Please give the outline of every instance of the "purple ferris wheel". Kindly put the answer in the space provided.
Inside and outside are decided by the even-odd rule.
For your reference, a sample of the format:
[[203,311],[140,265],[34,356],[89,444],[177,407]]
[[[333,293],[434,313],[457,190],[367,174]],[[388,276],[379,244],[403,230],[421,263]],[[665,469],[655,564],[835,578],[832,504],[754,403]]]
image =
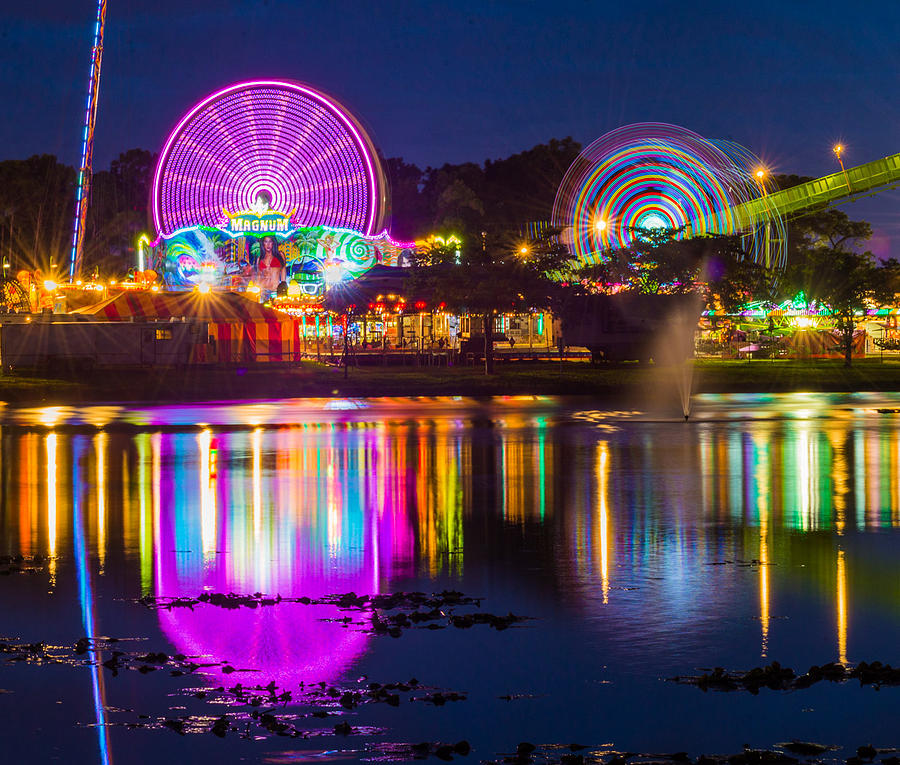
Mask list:
[[227,213],[251,210],[260,194],[269,196],[271,209],[290,215],[292,226],[332,226],[371,235],[380,232],[387,203],[387,184],[374,145],[356,118],[336,100],[304,84],[288,81],[260,80],[235,84],[214,93],[193,107],[180,121],[165,143],[155,170],[151,203],[153,219],[157,233],[167,237],[180,230],[197,226],[220,227]]

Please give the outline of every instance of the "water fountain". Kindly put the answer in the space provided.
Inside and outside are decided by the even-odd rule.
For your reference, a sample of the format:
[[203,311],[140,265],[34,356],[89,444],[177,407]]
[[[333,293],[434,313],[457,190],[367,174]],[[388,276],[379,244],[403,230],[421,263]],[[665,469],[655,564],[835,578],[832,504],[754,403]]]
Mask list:
[[[659,325],[659,329],[650,354],[655,366],[650,376],[649,390],[645,391],[652,407],[669,412],[674,408],[683,416],[685,423],[689,420],[691,412],[691,396],[694,379],[694,339],[698,321],[702,308],[702,296],[696,292],[683,297]],[[676,397],[673,402],[673,391]]]

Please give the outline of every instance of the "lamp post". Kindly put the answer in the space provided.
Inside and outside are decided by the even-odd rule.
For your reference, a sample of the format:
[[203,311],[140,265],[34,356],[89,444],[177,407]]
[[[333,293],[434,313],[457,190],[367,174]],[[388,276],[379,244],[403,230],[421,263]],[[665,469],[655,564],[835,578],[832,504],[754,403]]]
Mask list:
[[771,250],[770,227],[770,211],[768,207],[768,199],[767,190],[765,184],[765,179],[767,172],[764,168],[760,168],[754,173],[762,195],[766,214],[763,224],[765,228],[764,244],[765,250],[765,266],[767,269],[771,267]]
[[839,143],[833,147],[833,152],[837,158],[846,182],[848,190],[848,193],[852,191],[848,175],[842,161],[842,154],[845,147]]
[[14,210],[8,210],[9,224],[8,249],[7,255],[8,259],[11,264],[13,263],[12,246],[13,237],[14,229]]
[[608,222],[604,219],[598,218],[594,224],[595,230],[600,252],[602,252],[604,248],[604,240],[605,232],[608,226]]

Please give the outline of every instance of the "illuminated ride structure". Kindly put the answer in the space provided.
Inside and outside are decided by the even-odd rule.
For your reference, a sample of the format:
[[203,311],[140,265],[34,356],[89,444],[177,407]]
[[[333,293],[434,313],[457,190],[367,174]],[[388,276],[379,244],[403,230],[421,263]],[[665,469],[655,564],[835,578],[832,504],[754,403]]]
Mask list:
[[0,314],[30,313],[32,309],[31,302],[28,293],[17,279],[3,273],[0,277]]
[[[565,175],[555,199],[551,225],[561,230],[561,239],[581,264],[601,263],[611,250],[632,245],[637,239],[652,240],[653,230],[674,230],[680,239],[708,235],[739,235],[750,259],[776,273],[785,265],[785,219],[838,202],[900,185],[900,154],[780,191],[757,157],[733,142],[709,140],[683,128],[660,123],[642,123],[623,127],[606,134],[582,151]],[[561,316],[566,344],[586,346],[594,356],[610,359],[649,359],[658,351],[656,339],[670,317],[691,310],[690,297],[674,295],[645,295],[628,293],[591,295],[572,302]]]
[[92,177],[93,151],[93,142],[98,100],[103,47],[103,39],[107,4],[106,0],[98,0],[91,59],[90,73],[85,111],[85,118],[82,135],[82,151],[76,187],[76,206],[69,266],[69,279],[73,283],[81,274],[83,247]]
[[734,142],[706,139],[686,129],[662,123],[639,123],[612,130],[585,148],[566,173],[554,201],[552,225],[561,229],[563,241],[582,263],[598,263],[608,250],[624,247],[653,229],[679,230],[683,239],[710,234],[741,235],[746,251],[754,261],[771,269],[783,268],[785,258],[785,220],[804,211],[899,186],[900,182],[900,153],[781,191],[755,155]]
[[738,205],[772,193],[775,185],[769,175],[755,176],[761,161],[741,146],[727,141],[710,141],[687,129],[662,123],[640,123],[619,128],[599,138],[583,150],[564,176],[554,203],[552,224],[562,229],[564,241],[576,257],[585,264],[599,262],[606,251],[626,246],[652,229],[691,230],[692,235],[744,233],[748,250],[757,262],[780,263],[783,258],[783,224],[779,218],[743,230],[739,228],[733,210]]
[[353,114],[335,99],[299,82],[259,80],[230,85],[200,101],[180,120],[163,147],[154,175],[150,208],[158,239],[153,243],[157,267],[169,287],[182,289],[205,285],[211,288],[272,292],[281,280],[300,303],[320,304],[326,286],[361,274],[376,264],[397,265],[407,245],[393,241],[382,227],[388,205],[388,186],[373,141]]

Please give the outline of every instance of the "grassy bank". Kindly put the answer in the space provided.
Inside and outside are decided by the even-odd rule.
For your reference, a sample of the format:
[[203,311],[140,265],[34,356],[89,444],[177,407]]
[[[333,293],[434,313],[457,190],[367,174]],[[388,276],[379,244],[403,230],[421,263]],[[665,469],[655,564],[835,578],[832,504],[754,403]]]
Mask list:
[[[346,380],[342,369],[305,361],[291,369],[258,369],[135,371],[105,371],[64,378],[42,378],[13,375],[0,377],[0,401],[23,404],[71,404],[107,401],[193,401],[284,397],[438,396],[443,395],[484,396],[499,395],[584,395],[623,401],[677,395],[678,370],[633,364],[608,366],[579,363],[514,363],[498,366],[496,375],[487,376],[477,367],[426,368],[404,367],[352,367]],[[881,391],[900,391],[900,361],[857,361],[848,369],[839,361],[743,361],[699,360],[693,364],[692,392]]]

